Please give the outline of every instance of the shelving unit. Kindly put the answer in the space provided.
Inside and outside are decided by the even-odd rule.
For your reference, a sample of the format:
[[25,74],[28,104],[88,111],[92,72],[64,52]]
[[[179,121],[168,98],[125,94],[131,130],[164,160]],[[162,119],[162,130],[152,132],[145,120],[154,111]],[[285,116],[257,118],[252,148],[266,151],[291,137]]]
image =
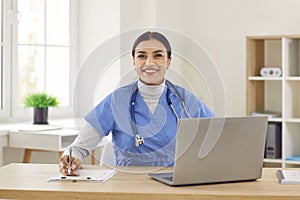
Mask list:
[[[246,56],[247,61],[246,66],[247,67],[246,72],[247,101],[246,114],[250,116],[252,112],[263,111],[269,111],[279,113],[281,113],[281,117],[277,118],[269,118],[269,122],[274,122],[281,123],[281,136],[282,140],[281,147],[282,157],[278,159],[265,159],[264,162],[266,166],[286,167],[300,167],[300,161],[290,161],[286,159],[290,157],[300,156],[300,35],[283,35],[279,36],[250,36],[246,38]],[[280,77],[262,77],[260,74],[260,70],[264,67],[279,67],[282,73]]]

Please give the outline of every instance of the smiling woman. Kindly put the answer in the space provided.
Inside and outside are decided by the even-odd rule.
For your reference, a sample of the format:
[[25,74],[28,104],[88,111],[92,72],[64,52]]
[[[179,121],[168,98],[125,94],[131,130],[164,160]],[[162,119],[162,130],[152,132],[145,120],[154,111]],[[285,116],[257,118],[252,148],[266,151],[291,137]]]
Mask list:
[[134,65],[138,75],[140,78],[140,80],[146,84],[151,85],[158,85],[162,83],[167,70],[170,65],[170,62],[171,58],[167,57],[167,53],[163,45],[159,41],[155,39],[151,39],[151,40],[141,42],[138,46],[137,45],[136,52],[134,58]]
[[[174,160],[177,126],[178,120],[182,118],[190,118],[213,117],[213,112],[197,97],[189,91],[182,87],[173,84],[164,78],[171,63],[171,47],[168,41],[161,33],[155,32],[146,32],[137,38],[132,48],[133,66],[138,76],[138,80],[115,90],[102,101],[85,116],[86,126],[79,132],[79,136],[66,150],[63,157],[59,160],[60,172],[66,175],[69,167],[72,167],[71,175],[78,175],[78,170],[83,160],[97,145],[101,141],[102,137],[107,136],[112,133],[112,139],[115,158],[115,165],[124,166],[132,165],[141,166],[173,166]],[[71,148],[72,150],[72,165],[70,166],[68,155]]]
[[146,32],[138,38],[133,46],[132,55],[134,59],[134,65],[140,80],[144,83],[148,85],[158,85],[163,82],[166,71],[169,67],[171,62],[171,49],[170,45],[168,41],[164,36],[159,34],[155,32]]

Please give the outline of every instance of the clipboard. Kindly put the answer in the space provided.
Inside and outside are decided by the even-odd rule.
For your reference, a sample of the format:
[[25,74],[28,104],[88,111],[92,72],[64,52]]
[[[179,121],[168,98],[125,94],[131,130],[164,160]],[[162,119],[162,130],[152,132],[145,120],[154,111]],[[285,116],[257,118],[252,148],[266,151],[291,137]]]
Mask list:
[[279,182],[282,184],[300,184],[300,170],[277,170],[277,175],[279,179]]
[[120,170],[116,169],[112,169],[114,170],[79,170],[79,172],[80,176],[62,176],[52,177],[46,180],[49,182],[54,181],[68,181],[75,182],[79,181],[96,182],[105,182],[115,175]]

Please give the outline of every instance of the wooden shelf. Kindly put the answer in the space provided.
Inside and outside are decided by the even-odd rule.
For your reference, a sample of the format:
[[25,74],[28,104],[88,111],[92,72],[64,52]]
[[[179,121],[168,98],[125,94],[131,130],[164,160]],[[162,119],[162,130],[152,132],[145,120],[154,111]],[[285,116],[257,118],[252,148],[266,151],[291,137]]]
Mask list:
[[300,118],[289,118],[287,119],[283,120],[288,123],[300,123]]
[[[249,115],[254,112],[266,110],[283,114],[281,118],[268,118],[269,123],[277,122],[281,124],[281,145],[282,159],[265,159],[263,162],[273,164],[279,164],[283,167],[291,166],[295,165],[300,167],[300,162],[284,160],[285,158],[300,154],[300,81],[300,35],[267,35],[263,36],[250,36],[246,37],[246,99],[246,114]],[[276,66],[280,67],[282,73],[280,77],[264,77],[260,76],[260,70],[264,67],[272,67]]]
[[281,122],[284,120],[281,118],[268,118],[268,122]]
[[300,81],[300,77],[298,76],[294,76],[296,77],[286,77],[285,80],[290,81]]
[[300,165],[300,161],[285,161],[286,165],[287,164]]
[[257,81],[282,81],[282,77],[269,77],[255,76],[252,76],[248,77],[248,80]]
[[282,159],[266,159],[265,157],[264,162],[269,163],[282,163]]

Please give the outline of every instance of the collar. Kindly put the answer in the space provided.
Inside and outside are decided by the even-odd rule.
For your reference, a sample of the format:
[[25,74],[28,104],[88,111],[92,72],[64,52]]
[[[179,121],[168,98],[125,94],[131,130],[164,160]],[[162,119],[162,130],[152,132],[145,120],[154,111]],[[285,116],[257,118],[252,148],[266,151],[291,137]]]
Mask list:
[[140,93],[143,98],[148,98],[153,99],[160,98],[161,95],[166,86],[165,83],[165,78],[164,81],[159,85],[148,85],[139,80],[138,79],[137,85]]

